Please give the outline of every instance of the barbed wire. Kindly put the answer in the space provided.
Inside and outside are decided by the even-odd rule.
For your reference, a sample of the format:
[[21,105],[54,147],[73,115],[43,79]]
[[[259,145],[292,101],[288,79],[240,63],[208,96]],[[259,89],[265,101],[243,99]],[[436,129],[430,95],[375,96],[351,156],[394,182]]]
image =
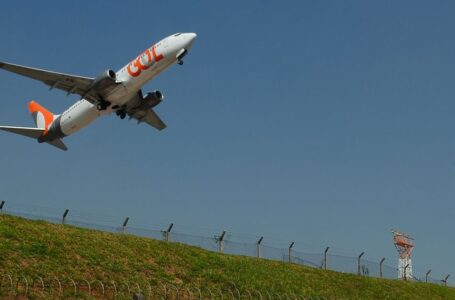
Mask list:
[[13,275],[6,273],[0,275],[0,297],[10,297],[38,299],[67,298],[123,299],[149,299],[172,300],[187,300],[226,299],[239,300],[248,299],[253,300],[280,299],[329,300],[325,297],[316,295],[306,295],[300,294],[290,291],[286,293],[279,293],[267,290],[261,290],[250,288],[239,288],[235,285],[218,287],[198,286],[193,284],[175,283],[153,280],[122,281],[90,279],[88,278],[76,279],[69,277],[53,277],[45,278],[38,276]]

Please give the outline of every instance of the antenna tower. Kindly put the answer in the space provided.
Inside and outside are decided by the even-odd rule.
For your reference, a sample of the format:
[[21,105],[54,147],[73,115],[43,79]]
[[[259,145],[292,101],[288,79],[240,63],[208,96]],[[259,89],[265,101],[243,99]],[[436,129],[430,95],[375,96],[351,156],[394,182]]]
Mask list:
[[399,259],[398,262],[398,278],[406,280],[413,278],[412,273],[412,266],[411,253],[414,247],[414,239],[408,235],[397,230],[393,229],[392,231],[394,244],[398,252]]

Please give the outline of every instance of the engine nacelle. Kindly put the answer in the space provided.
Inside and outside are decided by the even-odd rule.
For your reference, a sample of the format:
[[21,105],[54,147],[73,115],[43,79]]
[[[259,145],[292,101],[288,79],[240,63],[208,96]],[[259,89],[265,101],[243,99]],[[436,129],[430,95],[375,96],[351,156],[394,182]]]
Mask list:
[[144,102],[146,103],[147,107],[152,108],[156,106],[161,103],[161,102],[164,98],[164,96],[159,90],[155,90],[157,91],[149,92],[144,98]]
[[91,86],[90,90],[100,91],[100,92],[114,85],[116,81],[116,74],[114,70],[108,69],[102,73],[97,77],[95,79],[92,85]]

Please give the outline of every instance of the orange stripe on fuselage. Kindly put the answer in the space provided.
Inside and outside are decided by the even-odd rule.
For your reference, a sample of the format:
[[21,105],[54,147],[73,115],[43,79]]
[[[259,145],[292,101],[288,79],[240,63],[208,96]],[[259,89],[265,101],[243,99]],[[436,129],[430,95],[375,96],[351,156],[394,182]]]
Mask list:
[[48,131],[50,124],[53,122],[54,118],[53,114],[40,105],[34,101],[30,101],[28,105],[28,106],[30,113],[36,113],[40,112],[43,115],[45,124],[45,129],[44,133],[45,135]]

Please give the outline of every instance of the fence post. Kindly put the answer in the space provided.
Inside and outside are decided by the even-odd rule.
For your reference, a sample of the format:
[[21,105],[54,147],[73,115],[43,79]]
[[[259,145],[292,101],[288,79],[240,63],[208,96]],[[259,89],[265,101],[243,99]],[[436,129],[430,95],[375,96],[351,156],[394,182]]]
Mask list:
[[139,293],[136,293],[134,294],[132,299],[135,300],[145,300],[145,297],[143,296]]
[[447,285],[447,281],[450,276],[450,274],[448,274],[443,281],[445,285],[446,287]]
[[288,262],[291,263],[292,261],[291,251],[293,246],[294,246],[294,242],[291,242],[290,246],[289,244],[288,253]]
[[5,202],[3,199],[0,204],[0,215],[2,213],[4,204],[5,204]]
[[325,251],[324,252],[324,270],[327,270],[327,253],[330,247],[326,247]]
[[123,223],[122,228],[122,232],[125,233],[126,231],[126,227],[128,223],[129,219],[129,217],[126,217],[126,218]]
[[218,237],[216,237],[216,239],[219,243],[219,252],[222,253],[224,252],[224,239],[226,232],[227,231],[223,231],[221,235]]
[[174,224],[172,223],[171,223],[168,228],[164,233],[166,243],[167,242],[169,242],[170,238],[170,233],[172,229]]
[[403,278],[406,282],[407,278],[407,274],[406,276],[407,269],[409,266],[409,264],[407,264],[404,268],[403,272],[404,270],[403,277],[405,278]]
[[261,256],[260,249],[260,245],[263,239],[263,236],[261,236],[257,242],[256,244],[257,248],[257,258],[260,258]]
[[68,214],[69,210],[70,209],[65,209],[65,210],[62,217],[62,224],[65,225],[66,223],[66,218]]
[[426,284],[428,281],[428,277],[432,270],[430,269],[426,272],[425,279]]
[[361,252],[361,253],[358,257],[358,275],[361,275],[361,258],[364,254],[366,252]]
[[385,257],[383,257],[380,262],[380,278],[383,278],[383,262],[385,261]]

